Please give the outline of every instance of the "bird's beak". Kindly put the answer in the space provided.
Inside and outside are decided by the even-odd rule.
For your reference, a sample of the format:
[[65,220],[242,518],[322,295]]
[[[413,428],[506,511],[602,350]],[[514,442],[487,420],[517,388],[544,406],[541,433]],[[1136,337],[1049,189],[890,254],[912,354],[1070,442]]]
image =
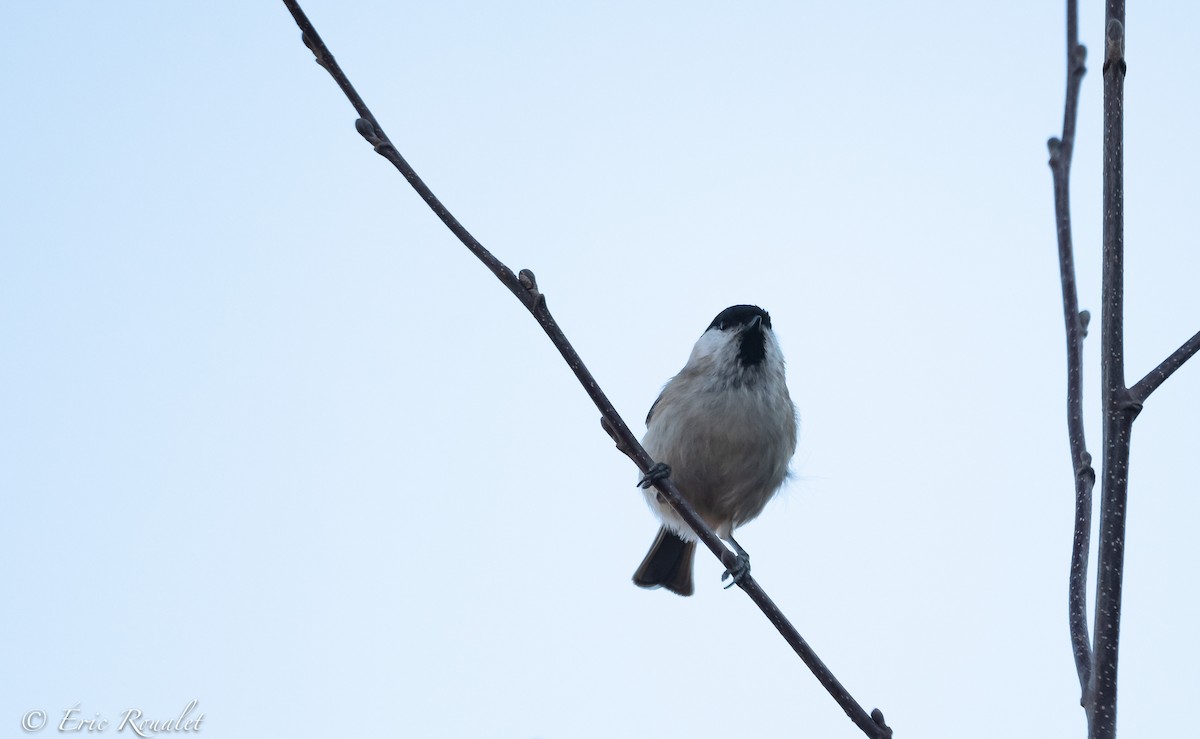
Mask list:
[[746,329],[747,331],[760,329],[762,320],[761,316],[755,315],[751,320]]

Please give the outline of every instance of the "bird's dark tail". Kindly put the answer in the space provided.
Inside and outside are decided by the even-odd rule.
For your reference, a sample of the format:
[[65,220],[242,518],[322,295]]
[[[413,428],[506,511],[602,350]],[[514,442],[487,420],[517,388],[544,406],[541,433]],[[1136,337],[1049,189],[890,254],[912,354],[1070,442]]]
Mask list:
[[692,575],[695,547],[695,541],[686,541],[663,526],[660,530],[654,543],[633,577],[634,584],[644,588],[652,588],[664,587],[670,591],[682,596],[691,596],[694,591]]

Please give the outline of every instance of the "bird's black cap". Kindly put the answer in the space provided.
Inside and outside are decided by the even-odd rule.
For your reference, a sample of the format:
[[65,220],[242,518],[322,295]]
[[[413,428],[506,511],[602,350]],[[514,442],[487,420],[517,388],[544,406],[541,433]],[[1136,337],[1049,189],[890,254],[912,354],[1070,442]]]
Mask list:
[[720,330],[735,328],[749,324],[756,317],[761,318],[762,326],[767,329],[771,329],[771,321],[769,313],[758,306],[750,305],[734,305],[720,312],[708,327],[708,329],[716,328]]

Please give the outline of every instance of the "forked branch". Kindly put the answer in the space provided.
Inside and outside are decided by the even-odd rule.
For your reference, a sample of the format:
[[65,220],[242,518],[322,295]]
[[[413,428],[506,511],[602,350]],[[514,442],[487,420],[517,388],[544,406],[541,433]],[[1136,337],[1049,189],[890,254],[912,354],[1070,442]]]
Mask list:
[[1072,645],[1091,739],[1115,739],[1116,729],[1117,679],[1131,430],[1146,398],[1200,349],[1199,332],[1130,389],[1125,384],[1123,328],[1123,271],[1124,249],[1123,216],[1123,94],[1126,71],[1125,0],[1106,0],[1105,50],[1103,66],[1103,258],[1101,331],[1103,438],[1104,451],[1094,628],[1089,642],[1086,617],[1086,578],[1092,510],[1092,494],[1096,476],[1084,442],[1082,418],[1082,343],[1087,327],[1087,312],[1079,312],[1071,241],[1068,182],[1084,53],[1078,42],[1077,0],[1067,0],[1067,88],[1062,139],[1049,140],[1053,176],[1068,361],[1068,431],[1075,479],[1076,515],[1069,594],[1069,619]]
[[[353,87],[300,7],[294,0],[283,0],[302,32],[302,39],[321,66],[329,72],[359,114],[355,127],[378,153],[392,163],[434,212],[471,252],[484,263],[533,315],[563,357],[601,413],[603,425],[621,451],[631,458],[644,474],[655,464],[598,385],[550,313],[532,273],[528,269],[515,274],[477,241],[454,217],[403,158]],[[878,708],[868,714],[852,697],[821,661],[784,615],[749,574],[737,583],[758,606],[856,725],[872,739],[886,739],[893,734]],[[729,568],[736,564],[736,558],[679,493],[671,478],[656,480],[655,487],[697,534],[700,540]]]

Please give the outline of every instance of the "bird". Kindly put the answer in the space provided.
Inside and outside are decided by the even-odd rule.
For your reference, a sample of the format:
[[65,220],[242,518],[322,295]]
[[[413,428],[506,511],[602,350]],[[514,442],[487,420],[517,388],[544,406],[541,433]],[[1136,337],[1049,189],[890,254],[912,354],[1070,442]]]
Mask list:
[[733,537],[733,530],[757,517],[789,476],[789,465],[796,448],[799,428],[798,414],[787,388],[783,355],[773,331],[770,314],[756,305],[734,305],[718,313],[697,341],[684,368],[666,383],[647,415],[643,446],[656,463],[639,482],[649,505],[662,521],[657,537],[632,579],[637,586],[650,589],[661,587],[684,597],[695,592],[692,574],[697,535],[653,486],[654,481],[667,475],[704,521],[737,553],[738,564],[722,576],[737,582],[749,571],[749,556]]

